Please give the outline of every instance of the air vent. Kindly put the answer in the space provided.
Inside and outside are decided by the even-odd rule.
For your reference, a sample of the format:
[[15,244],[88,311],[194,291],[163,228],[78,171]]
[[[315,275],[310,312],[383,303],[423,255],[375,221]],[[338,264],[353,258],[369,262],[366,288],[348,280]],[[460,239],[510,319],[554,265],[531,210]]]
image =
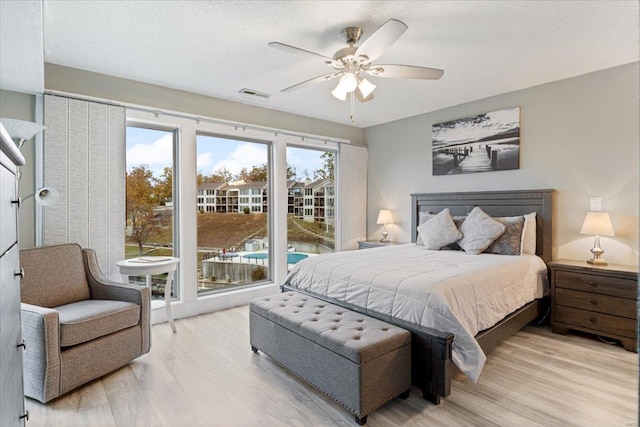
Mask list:
[[257,102],[268,102],[271,94],[264,93],[250,89],[244,88],[239,91],[242,98],[252,101]]

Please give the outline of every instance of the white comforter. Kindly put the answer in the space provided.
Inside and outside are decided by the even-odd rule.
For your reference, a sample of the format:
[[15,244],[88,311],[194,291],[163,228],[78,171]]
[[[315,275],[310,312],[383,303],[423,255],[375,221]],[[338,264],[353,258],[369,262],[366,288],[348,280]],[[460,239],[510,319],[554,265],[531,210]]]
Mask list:
[[547,270],[543,261],[535,255],[511,256],[487,254],[469,255],[461,251],[430,251],[414,244],[393,246],[314,256],[296,264],[286,279],[286,283],[293,287],[331,298],[455,335],[452,354],[454,362],[472,381],[476,382],[487,358],[474,338],[478,332],[492,326],[509,314],[529,302],[544,295],[547,288]]

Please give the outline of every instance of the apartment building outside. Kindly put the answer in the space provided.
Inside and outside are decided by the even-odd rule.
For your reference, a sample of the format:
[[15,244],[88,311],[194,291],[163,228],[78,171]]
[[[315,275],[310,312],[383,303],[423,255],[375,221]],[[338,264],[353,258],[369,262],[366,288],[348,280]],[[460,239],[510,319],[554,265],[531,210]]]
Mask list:
[[[201,212],[211,212],[222,213],[245,212],[245,208],[251,213],[267,213],[269,209],[267,182],[251,182],[238,181],[230,183],[202,183],[197,190],[197,209]],[[313,181],[308,179],[303,182],[288,181],[288,213],[308,222],[320,222],[335,225],[335,186],[332,180],[325,179]]]

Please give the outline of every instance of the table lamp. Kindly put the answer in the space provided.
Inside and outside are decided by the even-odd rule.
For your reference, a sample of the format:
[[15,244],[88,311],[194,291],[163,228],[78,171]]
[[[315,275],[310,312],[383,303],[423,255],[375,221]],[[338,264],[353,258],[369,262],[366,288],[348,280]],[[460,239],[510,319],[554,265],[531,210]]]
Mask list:
[[615,236],[609,213],[605,212],[596,212],[590,211],[587,214],[583,224],[580,230],[580,234],[595,235],[595,239],[594,246],[591,250],[594,258],[587,260],[587,263],[601,266],[605,266],[608,264],[601,257],[604,252],[600,245],[600,236]]
[[379,213],[377,220],[377,224],[384,225],[382,233],[382,239],[379,241],[383,243],[388,243],[387,237],[388,237],[387,225],[393,223],[391,212],[390,210],[386,210],[382,209]]

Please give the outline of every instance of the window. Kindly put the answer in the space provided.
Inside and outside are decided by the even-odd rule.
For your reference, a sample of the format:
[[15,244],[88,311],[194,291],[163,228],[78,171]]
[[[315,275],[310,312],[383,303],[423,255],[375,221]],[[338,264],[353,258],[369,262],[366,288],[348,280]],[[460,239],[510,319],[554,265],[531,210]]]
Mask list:
[[[335,209],[325,209],[325,206],[334,206],[335,197],[333,193],[334,184],[335,152],[331,151],[323,151],[306,148],[289,146],[287,149],[288,179],[290,183],[288,217],[287,222],[288,254],[287,258],[289,270],[299,260],[312,254],[328,253],[335,251]],[[305,206],[302,211],[298,206]]]
[[215,291],[223,291],[263,282],[270,278],[269,265],[269,216],[262,208],[262,196],[255,197],[251,195],[261,195],[263,187],[268,186],[269,176],[269,144],[244,141],[203,134],[196,135],[197,156],[197,184],[199,189],[205,186],[215,185],[226,197],[220,199],[215,210],[208,210],[197,215],[197,266],[198,296]]
[[[286,261],[320,252],[331,251],[336,246],[334,224],[339,218],[337,184],[317,174],[329,171],[339,152],[342,157],[343,147],[332,141],[321,141],[289,134],[234,126],[204,118],[199,121],[194,118],[143,111],[127,110],[127,118],[131,127],[173,134],[173,145],[160,146],[141,157],[144,164],[155,165],[157,156],[166,159],[159,169],[161,174],[166,166],[173,167],[171,175],[175,183],[171,201],[164,207],[172,209],[171,241],[158,242],[158,249],[170,250],[181,259],[176,277],[181,304],[177,312],[190,315],[230,305],[275,289],[283,282],[292,263]],[[229,226],[226,222],[209,221],[234,218],[251,224]],[[136,146],[131,137],[128,145]],[[236,267],[242,263],[252,267]],[[331,186],[337,191],[332,197]],[[358,217],[358,225],[365,222]]]
[[[141,256],[172,256],[174,252],[174,193],[173,184],[175,131],[148,127],[130,123],[126,130],[126,209],[125,258],[131,258]],[[152,299],[164,299],[165,275],[152,276]],[[178,283],[177,278],[172,287],[172,297],[177,296]],[[146,277],[133,278],[136,283],[144,284]]]

